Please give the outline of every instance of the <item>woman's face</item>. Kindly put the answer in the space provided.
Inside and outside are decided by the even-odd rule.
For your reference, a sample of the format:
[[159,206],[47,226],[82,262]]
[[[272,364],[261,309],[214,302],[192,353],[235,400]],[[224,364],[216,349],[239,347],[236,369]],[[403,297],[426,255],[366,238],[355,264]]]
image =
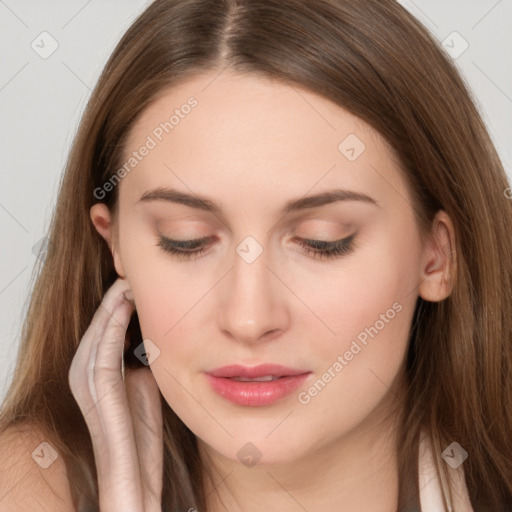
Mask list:
[[[120,172],[118,238],[114,238],[113,251],[116,270],[130,282],[152,370],[162,394],[179,417],[215,455],[246,463],[251,458],[263,463],[286,463],[330,446],[339,439],[352,437],[378,421],[388,406],[407,349],[410,326],[418,294],[436,277],[425,272],[435,253],[421,240],[414,216],[411,197],[389,145],[365,123],[333,103],[307,90],[254,76],[242,76],[228,72],[198,76],[164,94],[144,112],[132,129],[125,155],[125,172]],[[235,402],[213,389],[206,373],[228,365],[256,366],[265,363],[282,365],[308,374],[300,379],[287,379],[298,386],[283,396],[274,394],[283,384],[238,384],[231,379],[222,380],[231,391],[257,389],[265,395]],[[181,241],[206,239],[188,250],[205,249],[201,254],[176,255],[166,251],[165,238]],[[302,245],[305,240],[328,242],[348,239],[330,258]],[[99,204],[90,212],[97,227],[103,212]],[[352,197],[342,190],[361,195],[365,200]]]

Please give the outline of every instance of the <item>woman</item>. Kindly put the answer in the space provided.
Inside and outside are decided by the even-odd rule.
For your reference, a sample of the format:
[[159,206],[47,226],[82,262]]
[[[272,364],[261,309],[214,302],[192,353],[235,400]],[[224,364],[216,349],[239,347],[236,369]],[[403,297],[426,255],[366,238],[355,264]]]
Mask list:
[[[34,290],[15,377],[3,407],[3,446],[12,450],[0,495],[10,507],[45,477],[48,486],[34,499],[55,510],[241,510],[512,511],[512,400],[511,239],[512,212],[504,170],[483,123],[457,71],[425,29],[395,1],[155,1],[131,26],[111,56],[87,107],[69,159],[51,229],[48,255]],[[47,460],[49,451],[55,461],[42,473],[33,471],[35,459]]]

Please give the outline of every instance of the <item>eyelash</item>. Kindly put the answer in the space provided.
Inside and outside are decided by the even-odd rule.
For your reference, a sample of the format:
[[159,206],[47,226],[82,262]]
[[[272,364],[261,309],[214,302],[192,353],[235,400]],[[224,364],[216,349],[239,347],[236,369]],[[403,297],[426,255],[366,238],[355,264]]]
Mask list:
[[[328,259],[339,257],[348,254],[354,250],[353,243],[354,234],[344,239],[335,241],[323,241],[307,239],[296,239],[300,245],[304,248],[307,254],[313,256],[313,258]],[[206,237],[198,239],[181,241],[175,240],[165,237],[160,237],[158,244],[164,251],[180,258],[192,260],[200,257],[207,249],[207,245],[200,246],[212,238]],[[199,247],[198,250],[193,248]]]

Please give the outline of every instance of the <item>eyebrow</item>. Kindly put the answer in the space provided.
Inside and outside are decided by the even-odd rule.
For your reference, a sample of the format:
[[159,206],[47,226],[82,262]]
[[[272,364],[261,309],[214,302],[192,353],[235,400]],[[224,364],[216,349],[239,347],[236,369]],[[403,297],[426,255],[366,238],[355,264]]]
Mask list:
[[[282,214],[286,214],[312,208],[319,207],[341,201],[359,201],[375,205],[380,208],[379,202],[367,195],[359,192],[343,189],[336,189],[314,195],[306,196],[288,201],[282,210]],[[141,197],[138,202],[147,202],[160,200],[179,204],[217,214],[222,214],[222,208],[208,198],[200,196],[188,194],[171,188],[163,187],[159,187],[154,189],[146,191]]]

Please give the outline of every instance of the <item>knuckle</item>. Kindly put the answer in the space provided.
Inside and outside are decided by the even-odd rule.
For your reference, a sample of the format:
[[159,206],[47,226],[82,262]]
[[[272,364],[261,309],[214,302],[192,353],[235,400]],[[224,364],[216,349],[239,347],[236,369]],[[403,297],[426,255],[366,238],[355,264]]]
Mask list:
[[100,367],[101,368],[95,367],[93,375],[93,379],[96,390],[98,397],[100,393],[103,394],[110,392],[113,388],[117,386],[122,378],[120,370],[118,371],[114,370],[110,368]]

